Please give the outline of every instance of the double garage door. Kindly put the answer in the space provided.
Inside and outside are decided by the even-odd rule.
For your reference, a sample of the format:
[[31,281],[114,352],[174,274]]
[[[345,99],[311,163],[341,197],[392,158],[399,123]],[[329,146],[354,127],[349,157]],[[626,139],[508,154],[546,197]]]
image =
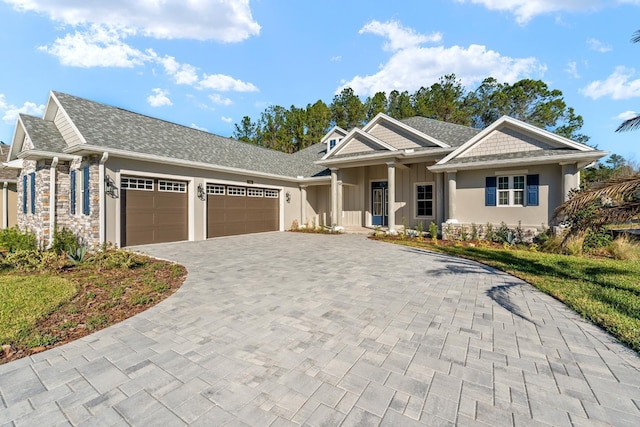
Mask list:
[[279,230],[279,190],[209,183],[207,187],[207,238]]
[[[136,177],[121,177],[121,245],[126,246],[188,240],[189,220],[187,182],[182,181]],[[279,230],[279,190],[218,184],[209,183],[207,187],[207,238]]]

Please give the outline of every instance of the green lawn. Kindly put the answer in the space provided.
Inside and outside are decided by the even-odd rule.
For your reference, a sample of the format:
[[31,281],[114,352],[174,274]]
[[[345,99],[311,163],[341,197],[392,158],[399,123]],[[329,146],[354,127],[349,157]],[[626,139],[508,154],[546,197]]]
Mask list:
[[27,276],[7,275],[0,275],[0,344],[7,344],[17,342],[22,342],[26,339],[43,341],[37,342],[22,343],[29,346],[49,344],[46,337],[34,337],[32,331],[38,320],[47,315],[74,296],[77,290],[76,285],[65,279],[48,274],[35,274]]
[[418,242],[394,240],[395,243],[419,247],[475,260],[507,272],[524,280],[561,301],[589,320],[607,330],[633,349],[640,352],[640,261],[625,261],[553,254],[521,250],[503,249],[482,247],[446,246]]

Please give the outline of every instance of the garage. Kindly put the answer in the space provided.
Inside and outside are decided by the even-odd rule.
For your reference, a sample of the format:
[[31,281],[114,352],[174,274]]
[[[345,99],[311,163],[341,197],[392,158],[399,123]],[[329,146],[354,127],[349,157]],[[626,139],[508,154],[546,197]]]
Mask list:
[[121,246],[127,246],[188,240],[188,203],[187,182],[182,181],[137,177],[121,177]]
[[209,183],[207,187],[207,238],[271,231],[279,231],[279,190],[271,189]]

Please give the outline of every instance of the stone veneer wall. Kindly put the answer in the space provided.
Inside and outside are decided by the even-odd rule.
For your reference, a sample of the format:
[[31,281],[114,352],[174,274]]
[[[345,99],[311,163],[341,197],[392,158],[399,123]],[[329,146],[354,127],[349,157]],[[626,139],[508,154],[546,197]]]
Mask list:
[[[49,205],[50,201],[49,186],[49,172],[50,162],[25,160],[23,164],[23,168],[18,178],[18,227],[23,230],[29,230],[35,234],[39,246],[44,248],[49,244],[50,236],[49,222],[50,218]],[[27,213],[23,213],[23,201],[25,196],[29,197],[23,193],[23,176],[30,174],[35,171],[36,185],[35,213],[31,214],[31,202],[27,197]],[[27,192],[30,194],[31,184],[30,178],[28,178],[27,185]]]
[[[66,228],[70,230],[81,239],[82,243],[94,248],[99,245],[100,232],[99,215],[99,159],[95,156],[76,160],[58,169],[56,193],[57,197],[56,212],[56,224],[59,229]],[[82,177],[81,171],[87,165],[89,166],[90,182],[90,214],[85,216],[82,212],[82,203],[81,199]],[[70,195],[70,170],[76,170],[77,189],[76,194],[76,215],[71,214]]]
[[[99,223],[99,161],[96,155],[91,157],[79,159],[72,162],[60,162],[56,169],[56,195],[55,224],[58,229],[67,228],[80,238],[81,242],[93,248],[98,247],[100,234]],[[25,230],[29,230],[35,233],[39,244],[43,248],[51,243],[49,210],[50,196],[50,181],[49,177],[51,160],[44,161],[24,161],[24,165],[18,180],[18,228]],[[27,215],[23,213],[22,205],[24,195],[22,189],[22,177],[36,171],[36,199],[35,214],[31,214],[30,203],[28,205]],[[82,181],[81,170],[88,164],[90,168],[90,214],[85,216],[82,212],[81,193]],[[77,170],[76,214],[72,215],[70,209],[70,170]],[[30,191],[30,181],[26,190]]]
[[[442,236],[442,240],[471,240],[472,232],[474,225],[475,225],[478,239],[481,240],[486,240],[487,224],[457,224],[445,222],[441,224]],[[523,233],[523,238],[524,242],[531,243],[535,237],[543,231],[543,228],[531,227],[522,227]],[[501,226],[501,224],[491,224],[494,234]],[[508,225],[509,229],[515,232],[517,225]]]

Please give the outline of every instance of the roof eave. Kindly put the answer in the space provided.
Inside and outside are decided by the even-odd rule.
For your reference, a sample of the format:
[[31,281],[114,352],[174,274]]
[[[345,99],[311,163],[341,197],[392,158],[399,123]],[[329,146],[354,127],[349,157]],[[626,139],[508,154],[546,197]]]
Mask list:
[[528,165],[551,164],[555,163],[560,164],[566,163],[589,162],[597,160],[609,154],[608,152],[602,151],[591,151],[587,152],[579,152],[575,154],[567,155],[545,156],[529,158],[511,159],[494,160],[466,163],[448,163],[440,165],[438,164],[428,167],[431,172],[452,172],[460,170],[471,170],[484,169],[495,166],[506,167],[512,166],[517,167]]
[[19,153],[17,156],[19,159],[28,160],[35,160],[52,159],[56,157],[60,160],[67,161],[71,161],[77,158],[77,156],[65,153],[61,153],[42,150],[27,150]]

